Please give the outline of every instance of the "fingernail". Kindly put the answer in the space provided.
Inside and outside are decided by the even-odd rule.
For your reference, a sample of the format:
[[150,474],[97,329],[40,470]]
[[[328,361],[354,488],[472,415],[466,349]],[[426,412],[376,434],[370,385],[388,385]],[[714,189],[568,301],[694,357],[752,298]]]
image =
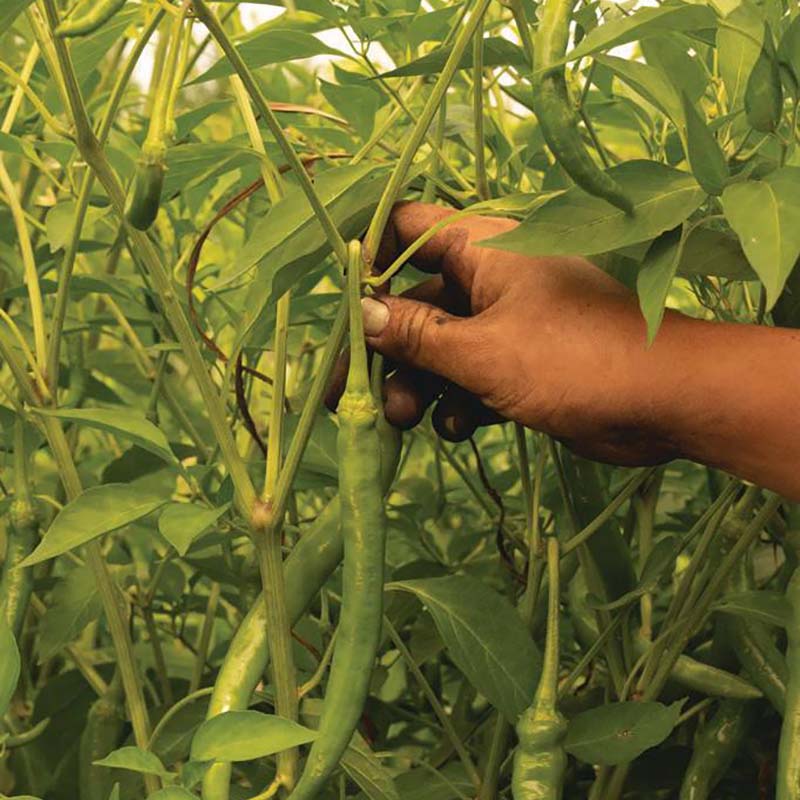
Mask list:
[[366,336],[378,336],[383,332],[389,319],[389,308],[383,303],[377,300],[370,298],[363,298],[361,301],[364,329]]

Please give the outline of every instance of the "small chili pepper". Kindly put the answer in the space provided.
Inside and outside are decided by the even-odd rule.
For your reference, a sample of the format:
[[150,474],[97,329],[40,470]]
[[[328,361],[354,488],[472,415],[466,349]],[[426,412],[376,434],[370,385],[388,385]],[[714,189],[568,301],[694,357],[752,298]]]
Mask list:
[[559,544],[556,537],[550,536],[547,540],[547,556],[549,585],[547,629],[544,658],[540,680],[532,703],[523,713],[516,727],[519,740],[514,756],[512,779],[512,793],[514,800],[559,800],[562,796],[567,758],[563,743],[568,721],[557,709],[559,657]]
[[88,35],[98,29],[120,11],[125,4],[126,0],[101,0],[85,14],[67,19],[60,23],[55,31],[56,35],[62,37],[71,37]]
[[751,702],[735,700],[724,700],[719,706],[716,712],[702,727],[696,737],[692,756],[684,776],[678,800],[707,800],[713,790],[724,776],[738,752],[755,719],[755,706]]

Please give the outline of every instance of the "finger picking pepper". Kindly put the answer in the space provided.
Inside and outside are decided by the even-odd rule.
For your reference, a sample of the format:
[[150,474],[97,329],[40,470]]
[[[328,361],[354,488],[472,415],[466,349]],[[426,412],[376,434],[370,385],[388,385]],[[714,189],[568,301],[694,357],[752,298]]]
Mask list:
[[619,184],[593,161],[581,138],[577,117],[572,107],[562,61],[566,53],[569,31],[569,20],[575,0],[546,0],[542,5],[542,15],[534,42],[533,107],[546,142],[557,161],[575,182],[580,187],[590,194],[600,197],[629,214],[633,213],[633,205]]
[[380,641],[386,528],[381,481],[381,445],[377,425],[378,412],[371,390],[361,314],[360,295],[362,257],[360,242],[351,242],[348,248],[348,286],[350,309],[350,363],[346,387],[338,408],[339,431],[338,440],[340,517],[344,544],[343,593],[337,638],[318,735],[311,748],[301,776],[289,800],[310,800],[324,788],[356,729],[367,696],[373,664]]

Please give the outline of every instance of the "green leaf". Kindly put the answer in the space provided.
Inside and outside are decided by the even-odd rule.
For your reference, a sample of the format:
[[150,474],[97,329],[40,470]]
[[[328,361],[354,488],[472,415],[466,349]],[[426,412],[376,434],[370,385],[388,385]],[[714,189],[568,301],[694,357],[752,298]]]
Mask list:
[[18,15],[19,15],[31,4],[33,0],[3,0],[2,8],[0,6],[0,29],[4,34],[8,31]]
[[147,800],[197,800],[197,796],[183,787],[171,786],[159,790],[154,793],[147,796]]
[[785,595],[779,592],[763,590],[752,590],[724,595],[714,606],[715,610],[724,613],[732,614],[766,624],[779,627],[787,627],[791,620],[791,606]]
[[733,280],[757,280],[737,237],[729,232],[700,226],[692,229],[683,246],[677,274],[685,277],[697,275],[721,277]]
[[772,308],[782,291],[785,283],[800,253],[800,167],[786,166],[761,180],[750,180],[728,186],[722,196],[722,204],[729,223],[738,236],[746,256],[766,289],[768,310]]
[[744,99],[745,110],[748,122],[756,131],[768,133],[774,132],[780,123],[783,110],[783,92],[778,62],[769,28],[765,22],[763,44],[759,55],[747,81]]
[[656,108],[666,115],[677,127],[683,123],[683,117],[680,96],[671,83],[661,71],[646,64],[628,59],[610,56],[599,56],[595,60],[612,71],[625,83]]
[[[252,69],[274,64],[321,55],[343,55],[341,52],[324,44],[321,40],[306,32],[289,30],[265,30],[243,38],[235,48],[248,66]],[[190,85],[217,79],[234,74],[234,70],[227,58],[222,58],[190,83]]]
[[[7,622],[5,613],[0,613],[0,718],[5,714],[8,709],[19,679],[21,667],[20,653],[14,635]],[[0,606],[0,612],[4,611]]]
[[541,656],[522,620],[507,600],[480,581],[463,574],[446,577],[395,582],[386,585],[389,590],[411,592],[422,602],[430,613],[452,660],[476,688],[509,720],[515,720],[530,703],[541,667]]
[[328,82],[320,79],[319,84],[323,95],[333,108],[346,117],[362,141],[367,141],[373,131],[376,113],[384,102],[382,95],[373,89],[371,85],[341,85]]
[[687,95],[682,93],[683,113],[686,129],[687,157],[694,176],[702,188],[711,195],[721,195],[729,176],[728,165],[724,154],[715,137]]
[[340,763],[343,769],[347,774],[359,787],[369,800],[400,800],[400,796],[396,787],[391,773],[369,749],[357,733],[343,755]]
[[40,664],[54,656],[67,644],[75,640],[90,623],[100,617],[102,606],[94,576],[88,566],[81,566],[72,570],[63,578],[58,581],[52,591],[49,605],[39,624],[39,638],[37,644],[37,652]]
[[199,727],[192,741],[191,756],[194,761],[245,761],[264,757],[311,742],[316,738],[316,732],[287,719],[254,711],[228,711],[206,721]]
[[653,342],[663,319],[665,302],[679,263],[683,238],[681,226],[661,234],[653,243],[647,252],[637,275],[636,285],[640,308],[647,324],[647,335],[648,347]]
[[800,15],[796,15],[784,33],[778,46],[777,57],[787,87],[796,99],[800,94]]
[[[529,68],[529,64],[523,49],[506,39],[499,37],[486,37],[484,41],[484,67],[512,66]],[[389,78],[439,74],[453,49],[451,44],[439,48],[425,55],[395,69],[382,74],[381,78]],[[470,48],[462,57],[459,63],[458,69],[470,69],[473,65],[473,54]]]
[[[259,321],[265,319],[264,308],[283,294],[331,252],[330,244],[300,188],[292,188],[255,226],[239,258],[240,268],[221,282],[223,286],[253,267],[257,267],[254,279],[250,287],[233,350],[238,349]],[[387,168],[380,166],[361,165],[352,167],[339,167],[322,174],[315,182],[315,188],[345,240],[359,236],[365,229],[383,191],[388,175]]]
[[88,35],[70,41],[68,45],[77,77],[81,83],[87,79],[95,69],[104,63],[104,58],[116,43],[122,39],[127,28],[138,20],[141,12],[139,6],[129,3],[110,20],[96,31]]
[[697,102],[704,94],[708,81],[708,74],[703,65],[701,57],[696,54],[690,56],[691,40],[677,33],[665,34],[644,39],[639,45],[648,64],[659,69],[680,93],[686,93],[692,102]]
[[158,525],[160,534],[171,543],[180,555],[184,556],[195,539],[211,527],[227,512],[232,504],[228,503],[219,508],[211,509],[191,503],[171,503],[164,509],[159,518]]
[[585,763],[611,766],[629,762],[645,751],[663,742],[674,728],[680,715],[683,700],[668,706],[655,702],[633,702],[611,703],[580,713],[571,719],[565,741],[566,750]]
[[168,501],[161,493],[129,484],[107,484],[88,489],[64,507],[54,519],[43,539],[31,555],[21,562],[20,567],[28,567],[59,555],[148,515]]
[[105,757],[92,763],[97,766],[124,769],[140,773],[161,775],[166,776],[171,774],[164,766],[158,757],[153,753],[134,746],[125,746],[111,752]]
[[518,227],[499,236],[477,242],[480,246],[497,248],[527,255],[594,255],[652,239],[679,225],[698,208],[706,196],[692,175],[653,161],[629,161],[608,171],[619,182],[627,196],[634,201],[635,212],[632,216],[612,207],[604,200],[591,196],[578,187],[573,187],[538,208]]
[[118,437],[126,439],[171,464],[175,463],[176,459],[163,432],[151,422],[132,409],[115,409],[97,408],[75,409],[64,408],[55,410],[33,409],[35,413],[56,418],[95,429],[106,431]]
[[734,111],[742,106],[748,78],[760,54],[764,31],[763,19],[750,4],[742,3],[726,17],[717,34],[717,54],[720,72],[724,81],[728,102],[728,111]]
[[644,7],[630,14],[600,25],[585,36],[578,46],[569,52],[563,61],[573,61],[623,44],[668,31],[678,31],[683,32],[716,27],[716,16],[709,6],[682,4],[665,4],[659,7]]

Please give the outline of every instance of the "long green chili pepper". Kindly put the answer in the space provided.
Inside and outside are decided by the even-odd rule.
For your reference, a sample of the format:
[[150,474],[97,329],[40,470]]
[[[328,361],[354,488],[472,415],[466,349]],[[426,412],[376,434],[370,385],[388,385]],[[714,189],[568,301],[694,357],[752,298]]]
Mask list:
[[788,644],[786,661],[789,669],[789,678],[787,686],[785,709],[780,739],[776,784],[776,800],[797,800],[800,796],[800,569],[796,569],[785,592],[791,608],[791,617],[787,626]]
[[576,0],[545,0],[541,18],[534,40],[533,107],[539,122],[545,141],[559,163],[580,188],[591,194],[600,197],[629,214],[633,214],[633,205],[619,184],[593,161],[579,133],[577,116],[572,107],[562,62],[567,50],[570,17]]
[[120,11],[125,4],[126,0],[101,0],[86,13],[76,17],[69,18],[60,23],[55,31],[56,35],[62,37],[71,37],[88,35],[98,29]]
[[0,610],[15,637],[19,637],[32,593],[33,575],[31,569],[17,569],[18,565],[32,552],[38,540],[38,521],[33,503],[28,475],[28,457],[25,445],[24,424],[20,418],[15,421],[14,448],[15,496],[9,511],[9,525],[6,538],[6,548],[0,578]]
[[137,230],[147,230],[155,220],[159,209],[165,174],[165,161],[169,131],[174,130],[174,122],[169,118],[174,112],[175,82],[181,79],[177,75],[177,65],[183,42],[182,30],[186,8],[185,3],[182,12],[176,17],[170,36],[170,47],[164,70],[166,77],[158,86],[148,131],[141,150],[135,173],[126,198],[125,218]]
[[[704,663],[682,653],[677,660],[670,673],[670,680],[683,687],[709,696],[741,700],[753,700],[762,697],[761,688],[743,677],[723,669]],[[570,583],[567,593],[567,603],[571,621],[575,630],[576,637],[585,648],[591,647],[599,636],[594,614],[586,602],[586,586],[580,571]],[[633,653],[639,658],[649,646],[647,641],[640,637],[633,637]]]
[[117,747],[126,725],[122,685],[117,671],[104,695],[96,700],[89,709],[87,721],[80,739],[79,754],[79,800],[107,800],[113,786],[114,774],[110,768],[95,765],[94,762],[104,758]]
[[302,775],[290,796],[290,800],[310,800],[324,787],[351,739],[360,718],[367,695],[381,631],[386,525],[381,484],[381,447],[377,424],[378,410],[371,391],[360,301],[362,259],[360,241],[348,244],[348,286],[350,309],[350,363],[346,387],[338,408],[339,432],[337,439],[341,525],[344,541],[343,596],[336,643],[318,735],[311,748]]
[[512,778],[512,793],[514,800],[559,800],[562,796],[567,757],[563,745],[567,722],[557,708],[559,659],[559,599],[560,591],[559,568],[559,543],[556,537],[550,535],[547,539],[547,557],[549,586],[546,642],[541,676],[532,704],[523,713],[516,726],[519,742],[514,755]]
[[695,739],[692,757],[684,775],[678,800],[707,800],[713,790],[724,776],[738,752],[755,719],[755,708],[753,703],[739,700],[727,700],[722,702],[716,712],[703,726]]

